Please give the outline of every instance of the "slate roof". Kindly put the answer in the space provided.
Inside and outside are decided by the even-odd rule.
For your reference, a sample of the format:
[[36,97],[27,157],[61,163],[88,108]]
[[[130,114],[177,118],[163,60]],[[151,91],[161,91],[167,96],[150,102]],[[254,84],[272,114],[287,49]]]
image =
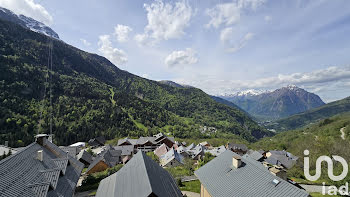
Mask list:
[[257,161],[261,160],[263,157],[263,155],[257,151],[249,151],[248,153],[251,158]]
[[126,142],[130,144],[131,145],[136,145],[137,141],[137,139],[133,139],[125,138],[123,139],[119,139],[118,142],[118,146]]
[[182,155],[177,152],[177,151],[172,148],[167,152],[167,153],[160,157],[160,162],[162,165],[163,166],[167,165],[170,162],[174,160],[178,161],[179,163],[184,164],[184,159]]
[[[253,196],[266,197],[286,197],[284,196],[293,197],[307,197],[309,194],[305,191],[298,188],[276,176],[272,175],[261,163],[256,161],[247,155],[242,156],[242,166],[238,169],[232,166],[232,160],[233,156],[238,156],[237,154],[228,150],[218,156],[196,171],[195,174],[199,179],[201,183],[206,189],[212,197],[249,197]],[[274,179],[278,181],[278,184],[273,184]]]
[[191,154],[192,158],[194,158],[198,156],[199,155],[204,155],[205,151],[204,153],[205,148],[201,145],[197,145],[195,148],[188,152],[192,153]]
[[88,152],[84,150],[81,150],[77,156],[78,161],[79,160],[83,160],[88,163],[91,164],[93,160],[92,159],[92,155]]
[[186,148],[188,151],[191,150],[197,146],[193,143],[186,147]]
[[120,157],[122,153],[122,151],[120,150],[116,150],[112,147],[107,145],[106,150],[105,150],[96,158],[93,161],[89,166],[86,172],[88,172],[96,165],[101,161],[102,161],[110,167],[112,167],[119,163],[120,161]]
[[177,185],[175,181],[168,172],[161,167],[143,152],[139,151],[126,165],[117,172],[104,179],[101,181],[96,194],[96,197],[147,197],[151,195],[155,196],[170,197],[181,197],[183,196]]
[[228,143],[228,149],[239,150],[244,152],[248,151],[248,147],[244,144],[236,144],[232,142],[230,143]]
[[155,142],[155,137],[141,137],[137,140],[136,144],[138,145],[142,145],[148,142],[151,142],[153,144],[157,144],[157,142]]
[[59,148],[63,150],[63,151],[67,153],[71,156],[75,158],[78,153],[79,153],[80,149],[78,147],[74,147],[73,145],[73,147],[69,146],[59,146]]
[[[27,197],[40,197],[73,196],[79,177],[84,165],[63,151],[57,146],[49,141],[45,138],[42,145],[36,142],[29,145],[20,151],[18,153],[0,161],[0,196],[3,197],[16,196]],[[43,161],[37,160],[37,155],[39,150],[43,150]]]
[[120,150],[122,151],[121,155],[123,156],[132,155],[134,150],[134,146],[132,145],[126,145],[122,146],[114,146],[113,148],[116,150]]
[[275,165],[279,165],[284,167],[288,169],[292,168],[296,163],[298,159],[299,158],[295,156],[290,153],[283,150],[284,151],[279,151],[273,150],[275,151],[269,151],[271,154],[272,155],[265,160],[265,161],[270,164]]
[[100,137],[94,138],[89,140],[88,143],[90,146],[102,146],[104,145],[106,141],[104,137],[102,136],[98,136]]

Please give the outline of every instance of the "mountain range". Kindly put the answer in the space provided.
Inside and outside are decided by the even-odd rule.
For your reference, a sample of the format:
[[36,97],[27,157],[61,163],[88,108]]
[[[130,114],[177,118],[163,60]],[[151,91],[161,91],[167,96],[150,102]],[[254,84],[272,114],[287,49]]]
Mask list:
[[259,91],[250,90],[230,95],[219,96],[231,102],[232,102],[250,114],[259,121],[274,120],[287,117],[302,112],[321,106],[325,104],[318,95],[308,92],[303,89],[293,85],[291,85],[272,91]]
[[[203,134],[198,130],[202,126],[215,127],[218,132],[212,135],[220,136],[236,135],[248,141],[255,141],[263,137],[272,135],[272,133],[257,124],[245,113],[233,106],[229,106],[216,101],[209,95],[199,89],[191,87],[185,88],[172,86],[140,77],[118,68],[105,58],[98,55],[85,52],[56,39],[50,39],[44,34],[35,32],[19,23],[15,24],[13,20],[7,20],[0,17],[0,99],[2,103],[0,107],[0,142],[9,141],[9,146],[22,146],[32,142],[34,134],[38,132],[50,132],[50,119],[52,119],[53,132],[57,144],[66,145],[78,141],[86,141],[91,138],[102,135],[109,139],[126,136],[135,137],[155,134],[159,132],[170,133],[176,137],[186,138],[207,137],[212,134]],[[49,49],[52,43],[52,69],[48,69]],[[50,97],[53,105],[50,105]],[[52,94],[48,93],[51,88]]]
[[49,27],[44,24],[29,17],[22,15],[18,15],[7,9],[0,7],[0,18],[4,20],[13,22],[31,30],[51,37],[57,39],[59,39],[59,37],[57,33]]

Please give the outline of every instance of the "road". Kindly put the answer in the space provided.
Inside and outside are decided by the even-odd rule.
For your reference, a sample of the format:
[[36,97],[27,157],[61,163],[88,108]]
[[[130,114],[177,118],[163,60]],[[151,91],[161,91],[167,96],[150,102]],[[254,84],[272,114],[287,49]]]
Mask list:
[[345,132],[344,131],[346,127],[344,127],[340,129],[341,135],[341,137],[344,141],[345,139]]

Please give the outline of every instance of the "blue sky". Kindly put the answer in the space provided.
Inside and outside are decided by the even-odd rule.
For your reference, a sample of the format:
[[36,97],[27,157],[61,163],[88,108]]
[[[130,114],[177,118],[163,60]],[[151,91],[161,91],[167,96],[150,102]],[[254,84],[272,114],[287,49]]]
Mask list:
[[148,0],[144,1],[110,0],[0,0],[0,5],[16,12],[30,16],[49,25],[58,33],[63,41],[86,51],[103,55],[120,68],[152,80],[171,80],[200,88],[210,94],[232,93],[246,89],[269,90],[293,84],[320,95],[323,100],[327,102],[350,96],[350,4],[345,0],[275,0],[178,0]]

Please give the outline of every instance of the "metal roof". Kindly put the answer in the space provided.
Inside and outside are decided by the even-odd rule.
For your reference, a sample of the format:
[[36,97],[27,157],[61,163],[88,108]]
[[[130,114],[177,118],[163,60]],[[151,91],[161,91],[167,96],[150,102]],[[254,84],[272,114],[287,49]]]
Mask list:
[[168,197],[181,197],[183,196],[176,183],[169,173],[161,167],[143,152],[139,151],[126,165],[117,172],[104,179],[101,181],[96,194],[96,197],[147,197],[151,195],[157,196]]
[[[72,157],[55,145],[50,142],[46,139],[43,139],[43,146],[36,142],[29,145],[17,153],[0,161],[0,197],[19,196],[37,197],[52,196],[73,196],[74,191],[84,165]],[[42,151],[43,155],[43,161],[37,160],[38,151]]]
[[167,153],[169,149],[169,147],[165,144],[164,143],[156,149],[154,150],[154,154],[158,156],[159,157],[160,157]]
[[248,153],[250,157],[257,161],[263,158],[263,155],[257,151],[249,151]]
[[64,151],[66,152],[71,156],[75,158],[76,156],[79,152],[79,148],[75,146],[59,146],[59,148],[60,148]]
[[132,155],[132,154],[134,150],[134,146],[132,145],[126,145],[122,146],[114,146],[113,148],[116,150],[120,150],[122,151],[121,155],[124,156],[128,155]]
[[102,161],[110,167],[112,167],[119,163],[120,162],[120,158],[122,151],[120,150],[116,150],[112,147],[107,145],[105,150],[96,158],[93,161],[89,166],[87,170],[88,173],[95,165],[96,165],[101,161]]
[[[233,167],[232,161],[234,156],[238,156],[237,154],[228,150],[223,153],[196,171],[195,174],[199,179],[201,183],[206,189],[212,197],[252,197],[250,196],[269,197],[273,196],[276,197],[307,197],[309,194],[305,191],[298,188],[276,176],[272,175],[264,166],[247,155],[242,156],[242,166],[238,168]],[[275,179],[279,182],[277,185],[272,184]]]
[[92,163],[92,155],[88,152],[84,150],[81,150],[77,156],[77,159],[80,160],[80,159],[85,161],[86,162],[90,164]]
[[167,153],[160,157],[160,162],[162,166],[164,166],[168,164],[170,162],[174,160],[175,160],[180,163],[183,164],[184,164],[184,157],[175,150],[172,147]]
[[226,151],[226,149],[224,145],[221,146],[216,148],[214,148],[210,150],[205,150],[205,152],[208,152],[215,156],[219,156],[221,154]]

